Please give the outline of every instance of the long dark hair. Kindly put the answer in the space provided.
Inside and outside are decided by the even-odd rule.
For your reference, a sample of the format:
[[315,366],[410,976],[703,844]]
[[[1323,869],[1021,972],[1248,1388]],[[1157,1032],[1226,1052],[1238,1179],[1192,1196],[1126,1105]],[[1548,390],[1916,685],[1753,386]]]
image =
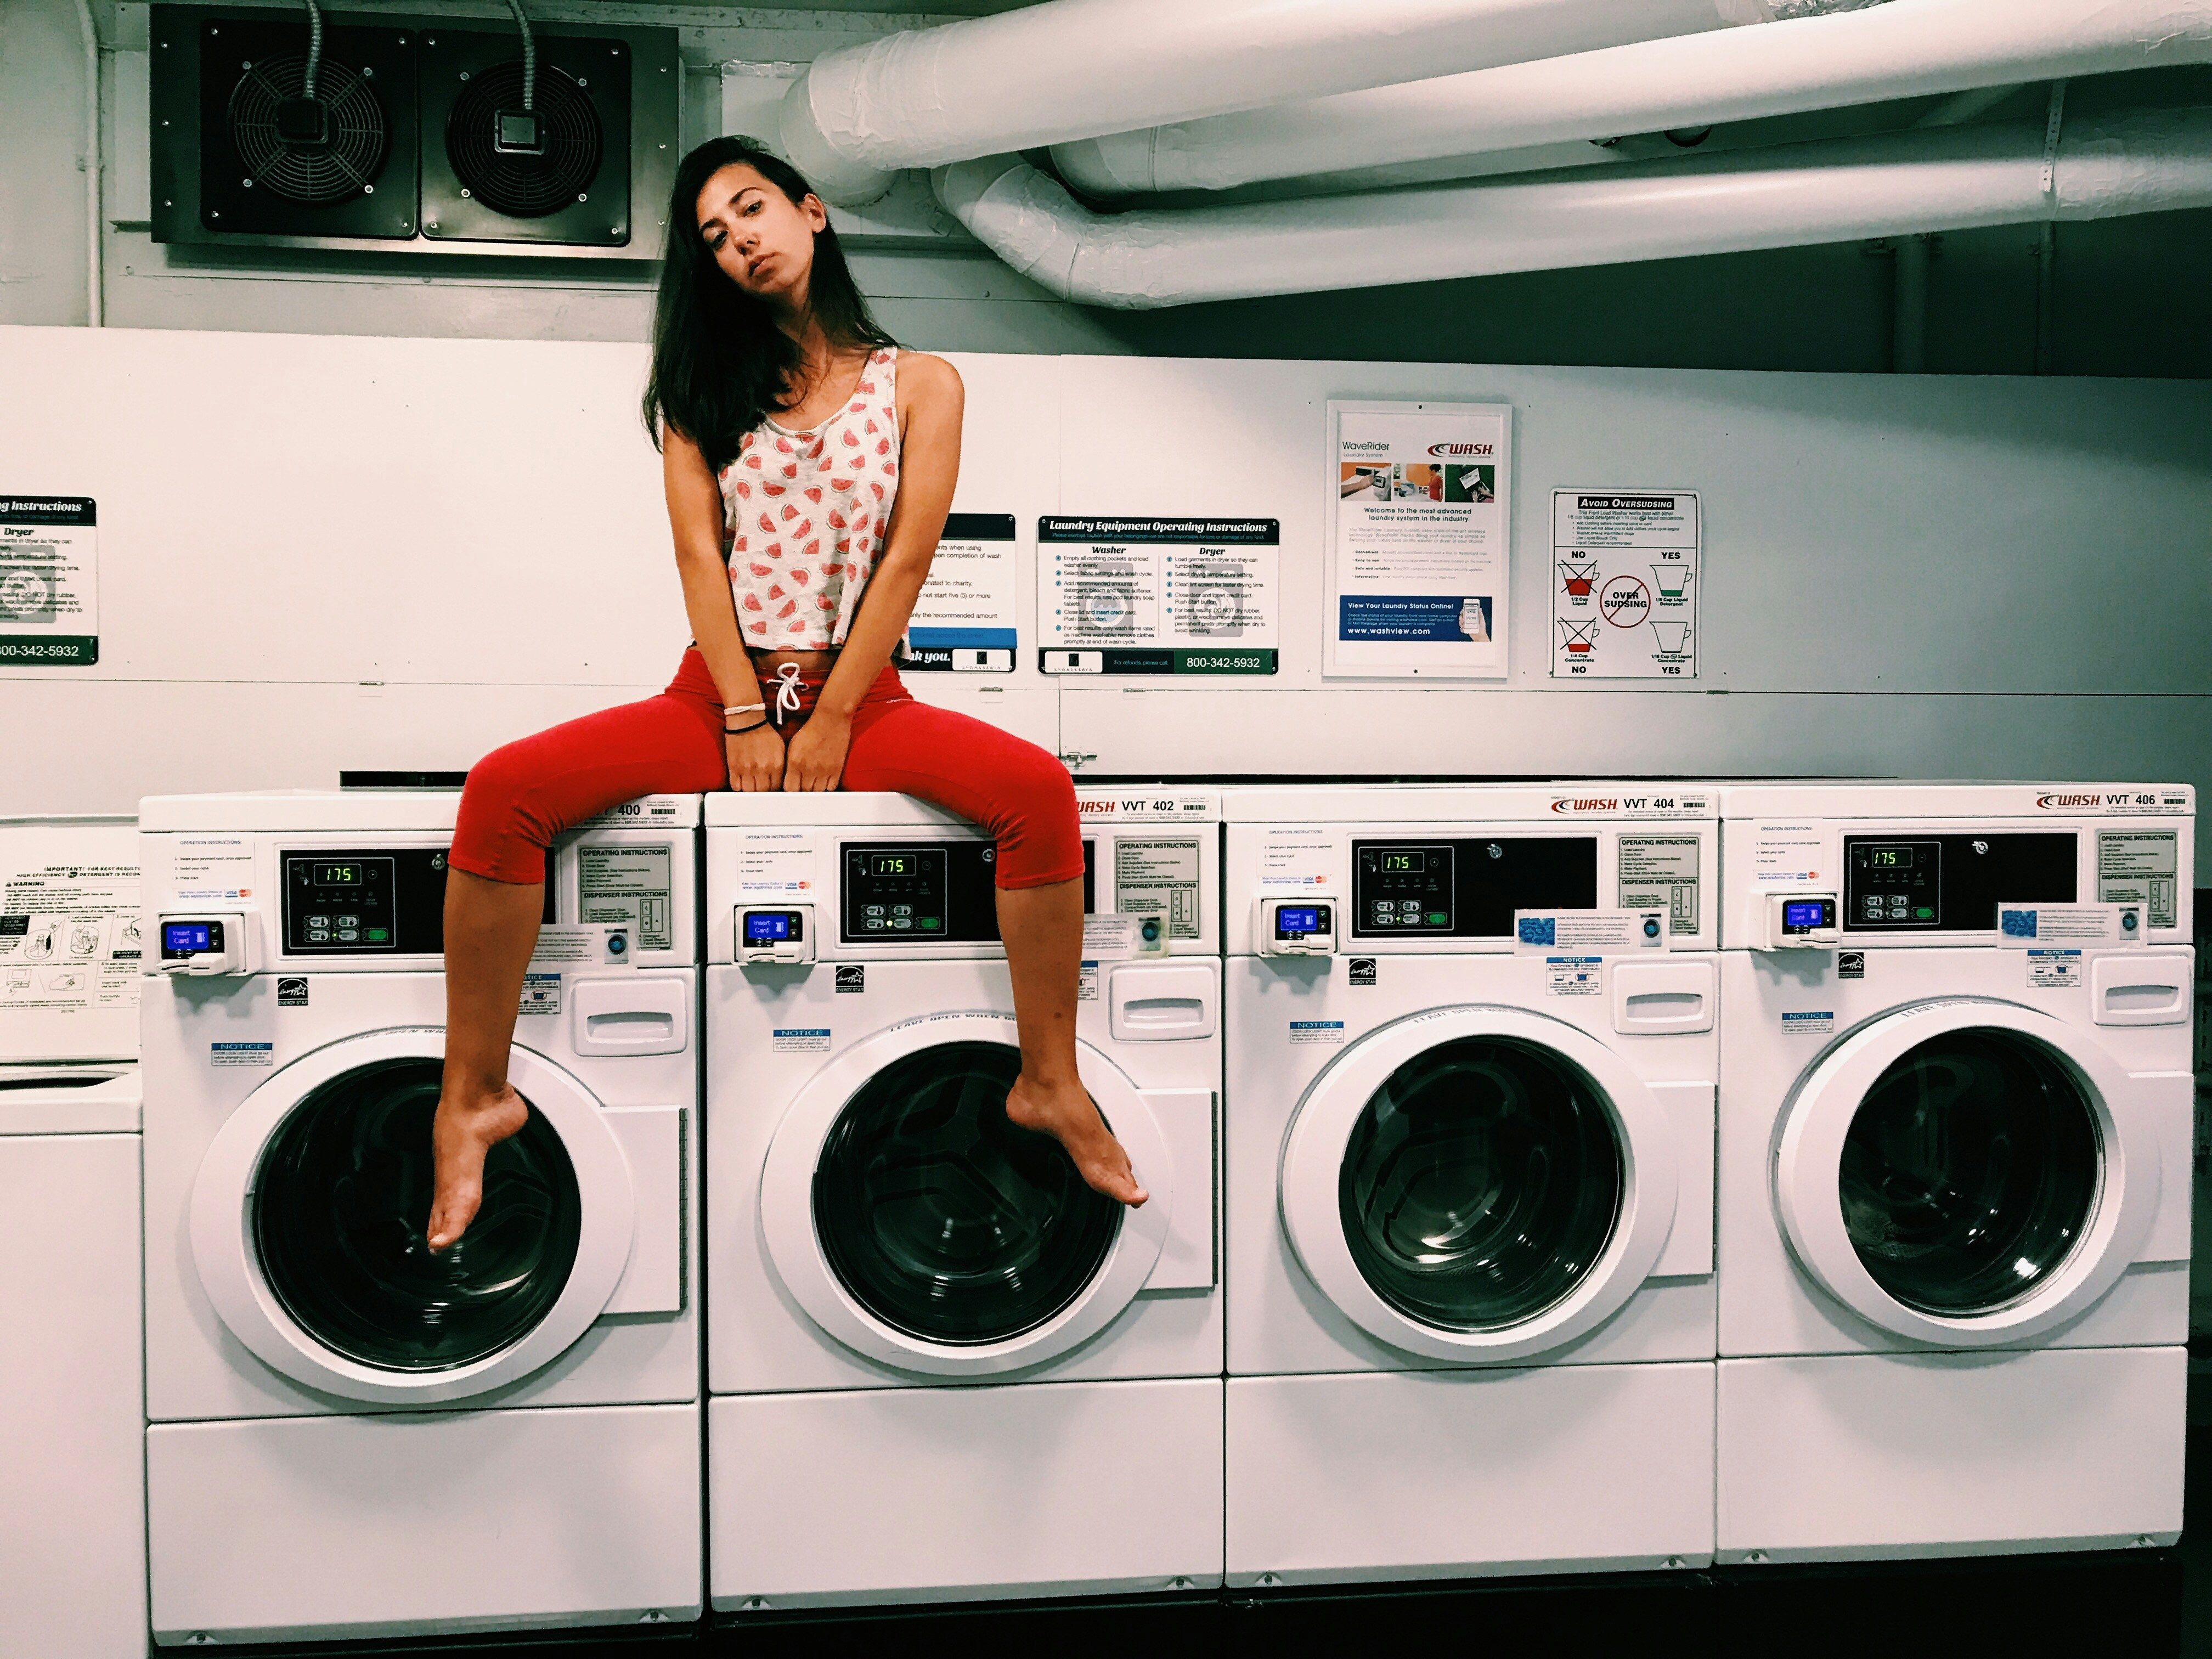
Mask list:
[[[726,136],[708,140],[681,160],[672,185],[654,321],[651,368],[642,401],[642,417],[658,447],[663,423],[690,439],[716,471],[735,458],[740,439],[781,403],[803,366],[799,344],[776,325],[765,303],[738,288],[717,264],[697,228],[697,198],[715,171],[734,163],[750,166],[797,205],[811,192],[799,172],[750,137]],[[814,237],[808,306],[830,343],[847,349],[890,347],[896,343],[876,323],[850,272],[835,230],[826,224]]]

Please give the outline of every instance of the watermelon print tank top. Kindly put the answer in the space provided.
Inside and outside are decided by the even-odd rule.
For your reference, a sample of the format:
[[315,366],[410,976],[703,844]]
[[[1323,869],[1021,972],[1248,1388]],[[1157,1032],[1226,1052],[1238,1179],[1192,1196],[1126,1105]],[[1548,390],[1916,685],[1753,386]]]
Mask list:
[[753,649],[830,649],[843,644],[877,558],[896,492],[900,455],[896,404],[896,349],[872,352],[848,403],[816,428],[797,432],[768,419],[741,440],[738,456],[718,475],[724,506],[726,555],[742,635]]

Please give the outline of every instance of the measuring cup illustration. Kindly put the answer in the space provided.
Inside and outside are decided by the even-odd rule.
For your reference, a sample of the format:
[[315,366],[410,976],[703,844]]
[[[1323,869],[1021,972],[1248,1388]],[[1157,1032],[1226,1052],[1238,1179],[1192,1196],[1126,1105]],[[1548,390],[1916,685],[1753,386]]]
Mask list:
[[1680,655],[1684,653],[1691,626],[1686,623],[1655,620],[1650,623],[1660,651],[1667,655]]
[[1659,599],[1665,600],[1681,600],[1684,597],[1693,574],[1686,564],[1652,565]]
[[1592,592],[1597,565],[1595,562],[1562,561],[1560,567],[1565,592],[1571,597],[1586,599]]
[[1584,623],[1562,621],[1559,623],[1566,651],[1571,657],[1587,657],[1594,648],[1597,624],[1595,621]]

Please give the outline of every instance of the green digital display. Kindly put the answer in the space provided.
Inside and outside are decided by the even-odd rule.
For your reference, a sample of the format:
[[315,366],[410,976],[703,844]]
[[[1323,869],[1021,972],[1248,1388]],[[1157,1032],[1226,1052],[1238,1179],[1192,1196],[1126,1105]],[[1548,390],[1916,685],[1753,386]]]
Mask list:
[[313,866],[313,884],[318,886],[347,886],[361,884],[363,879],[362,867],[356,863],[332,863],[319,864]]
[[870,875],[876,877],[903,877],[918,873],[919,866],[915,859],[907,854],[878,854],[872,855],[870,861]]
[[1395,851],[1381,853],[1380,857],[1380,871],[1388,873],[1419,873],[1425,869],[1425,856],[1420,851]]
[[1869,855],[1871,866],[1876,868],[1909,868],[1913,861],[1912,848],[1890,847],[1872,848]]

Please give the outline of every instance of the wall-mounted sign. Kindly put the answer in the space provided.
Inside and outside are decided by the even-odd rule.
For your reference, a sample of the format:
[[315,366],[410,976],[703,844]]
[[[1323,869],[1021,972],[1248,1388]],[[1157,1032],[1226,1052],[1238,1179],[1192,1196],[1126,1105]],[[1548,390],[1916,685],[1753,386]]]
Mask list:
[[902,671],[1012,672],[1017,651],[1017,531],[1014,515],[956,513],[947,518],[929,573],[912,611],[908,633],[908,653],[901,665]]
[[1554,490],[1553,504],[1553,678],[1695,678],[1701,520],[1698,494],[1692,490],[1593,489]]
[[0,668],[30,666],[89,666],[98,662],[96,506],[91,498],[0,495]]
[[1328,405],[1328,536],[1323,672],[1331,677],[1503,678],[1507,672],[1511,416],[1510,405],[1425,402],[1331,402]]
[[1050,516],[1040,519],[1038,591],[1041,671],[1049,674],[1274,674],[1278,668],[1279,522],[1276,520]]

